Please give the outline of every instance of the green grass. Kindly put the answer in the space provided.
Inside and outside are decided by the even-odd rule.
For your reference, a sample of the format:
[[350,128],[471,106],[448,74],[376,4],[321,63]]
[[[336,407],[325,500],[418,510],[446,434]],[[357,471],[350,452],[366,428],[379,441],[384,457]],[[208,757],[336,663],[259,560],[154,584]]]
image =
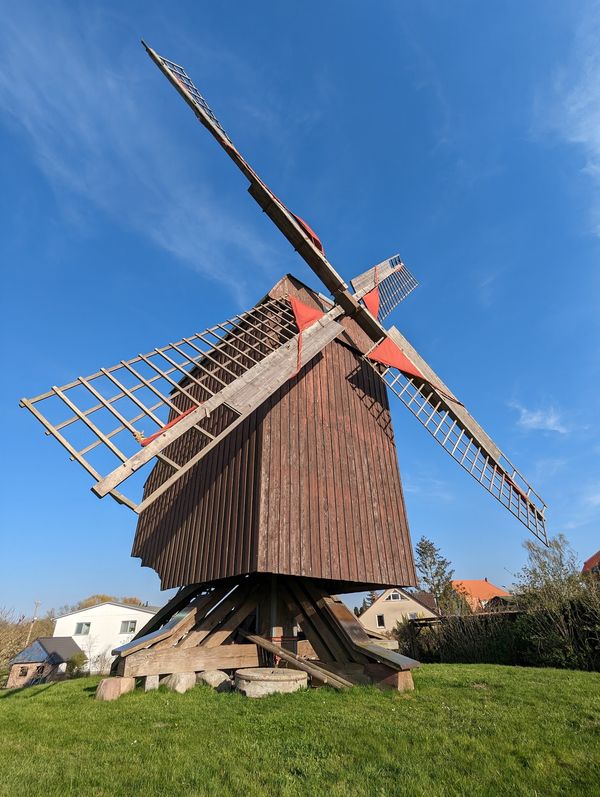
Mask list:
[[201,686],[182,696],[161,690],[147,695],[137,691],[111,704],[93,700],[97,679],[89,678],[0,694],[0,796],[41,795],[180,797],[195,795],[214,797],[269,795],[332,797],[406,797],[528,795],[543,797],[600,794],[600,674],[484,665],[425,665],[415,674],[416,692],[405,695],[363,687],[340,693],[324,689],[252,700],[233,694],[218,694]]

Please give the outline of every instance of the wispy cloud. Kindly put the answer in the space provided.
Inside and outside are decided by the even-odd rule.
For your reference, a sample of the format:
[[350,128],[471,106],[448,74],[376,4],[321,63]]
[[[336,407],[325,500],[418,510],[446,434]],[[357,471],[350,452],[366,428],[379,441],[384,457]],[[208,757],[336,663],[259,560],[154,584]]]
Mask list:
[[560,411],[554,407],[550,406],[532,409],[526,407],[517,402],[512,402],[508,405],[519,413],[517,424],[519,427],[528,431],[547,431],[562,434],[566,434],[570,431],[563,419]]
[[479,303],[485,308],[491,307],[494,301],[496,293],[498,275],[498,272],[491,272],[480,277],[476,286]]
[[536,461],[533,473],[535,482],[542,482],[553,477],[563,470],[567,464],[567,460],[559,457],[550,457],[548,458],[543,458]]
[[176,137],[156,99],[148,94],[148,79],[161,80],[160,74],[152,74],[140,48],[120,49],[111,40],[113,16],[104,17],[91,11],[84,16],[54,3],[50,6],[5,15],[0,33],[0,48],[3,52],[3,67],[0,73],[0,110],[28,140],[36,163],[54,189],[63,210],[75,217],[87,208],[100,211],[130,227],[204,275],[227,286],[240,306],[247,302],[247,290],[253,283],[249,273],[275,275],[277,256],[251,227],[239,221],[203,182],[189,177],[189,158],[197,165],[198,150],[190,151]]
[[426,496],[428,498],[449,502],[454,500],[454,495],[446,482],[429,474],[419,473],[409,473],[403,475],[403,488],[405,493],[409,494]]
[[600,482],[593,482],[586,484],[574,492],[566,513],[568,518],[563,525],[566,530],[573,531],[579,529],[597,521],[600,510]]
[[552,99],[545,96],[537,99],[537,126],[546,130],[550,129],[568,142],[580,147],[585,157],[584,171],[592,180],[594,194],[592,209],[592,222],[595,233],[600,236],[600,49],[598,45],[600,38],[600,1],[593,0],[578,7],[581,18],[573,43],[572,56],[555,76]]
[[584,501],[587,506],[593,508],[600,508],[600,483],[597,484],[588,487],[584,495]]

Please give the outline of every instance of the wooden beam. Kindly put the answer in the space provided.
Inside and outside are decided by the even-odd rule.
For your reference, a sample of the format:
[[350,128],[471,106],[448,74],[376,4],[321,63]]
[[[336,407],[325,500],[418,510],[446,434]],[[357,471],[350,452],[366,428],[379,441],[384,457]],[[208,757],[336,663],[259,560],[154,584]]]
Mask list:
[[288,663],[293,667],[307,673],[313,678],[326,685],[329,685],[338,690],[352,687],[354,684],[341,676],[335,673],[330,672],[319,666],[316,662],[307,660],[279,646],[260,636],[246,633],[242,631],[241,634],[247,638],[258,646],[277,656]]
[[334,661],[350,661],[348,651],[339,638],[339,634],[335,634],[329,627],[323,614],[313,600],[311,596],[304,593],[302,586],[308,586],[308,581],[303,584],[290,578],[286,585],[301,608],[305,616],[309,621],[309,625],[303,624],[303,631],[309,640],[313,641],[313,629],[325,643]]
[[[205,402],[164,432],[97,483],[92,489],[95,494],[102,497],[123,482],[164,449],[196,425],[199,421],[208,416],[218,407],[225,404],[239,414],[238,419],[212,440],[164,483],[137,507],[140,513],[184,473],[192,467],[223,439],[233,427],[246,418],[293,375],[296,365],[298,341],[295,336]],[[343,332],[343,327],[333,319],[340,314],[339,308],[333,308],[329,313],[303,332],[303,363],[308,362]]]
[[252,594],[235,610],[233,614],[226,618],[222,625],[215,631],[209,634],[200,644],[201,648],[208,649],[220,646],[233,634],[248,616],[257,607],[257,599],[256,595]]
[[184,607],[207,586],[203,584],[196,584],[181,588],[142,628],[133,638],[132,641],[139,639],[139,638],[159,629],[162,625],[167,623],[171,618],[174,615]]
[[158,651],[151,649],[147,649],[136,652],[124,660],[123,676],[134,676],[159,675],[182,672],[198,672],[210,669],[235,669],[243,667],[257,667],[259,662],[256,644],[232,644],[210,649],[195,647],[186,649],[176,647]]
[[[216,601],[212,604],[210,613],[206,616],[199,616],[196,623],[187,636],[181,643],[181,648],[187,648],[195,646],[199,644],[215,629],[225,620],[235,607],[243,603],[250,593],[256,588],[256,584],[252,584],[247,580],[236,587],[233,593],[220,602]],[[222,594],[220,598],[225,597]]]

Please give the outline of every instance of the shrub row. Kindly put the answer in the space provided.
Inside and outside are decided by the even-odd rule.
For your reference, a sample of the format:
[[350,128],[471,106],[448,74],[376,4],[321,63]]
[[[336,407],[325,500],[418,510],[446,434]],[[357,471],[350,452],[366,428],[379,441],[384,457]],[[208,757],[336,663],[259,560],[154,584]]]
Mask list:
[[417,621],[409,621],[398,625],[396,632],[401,651],[423,662],[476,663],[490,663],[552,667],[600,671],[600,590],[594,589],[577,597],[542,607],[535,602],[525,601],[518,611],[443,617],[435,624],[423,626]]

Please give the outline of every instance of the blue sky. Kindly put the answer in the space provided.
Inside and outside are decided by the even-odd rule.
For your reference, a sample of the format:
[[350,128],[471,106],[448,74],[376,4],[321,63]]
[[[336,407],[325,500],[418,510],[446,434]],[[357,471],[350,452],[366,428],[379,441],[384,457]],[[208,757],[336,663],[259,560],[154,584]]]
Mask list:
[[[318,288],[317,280],[246,194],[246,182],[204,131],[138,44],[142,36],[159,52],[184,65],[239,148],[278,195],[319,233],[331,261],[346,279],[398,251],[421,285],[395,312],[392,319],[546,499],[550,532],[565,532],[583,560],[600,546],[600,438],[595,413],[600,382],[600,47],[600,6],[596,3],[346,2],[256,3],[250,4],[142,3],[5,4],[0,32],[0,168],[2,173],[0,259],[3,268],[2,513],[0,604],[27,612],[38,598],[43,610],[101,591],[163,602],[156,575],[129,557],[136,517],[107,498],[100,503],[89,491],[89,478],[18,404],[18,400],[218,322],[249,306],[288,270]],[[392,408],[413,540],[425,533],[441,546],[461,578],[485,577],[504,585],[523,564],[525,528],[473,483],[399,404]]]

